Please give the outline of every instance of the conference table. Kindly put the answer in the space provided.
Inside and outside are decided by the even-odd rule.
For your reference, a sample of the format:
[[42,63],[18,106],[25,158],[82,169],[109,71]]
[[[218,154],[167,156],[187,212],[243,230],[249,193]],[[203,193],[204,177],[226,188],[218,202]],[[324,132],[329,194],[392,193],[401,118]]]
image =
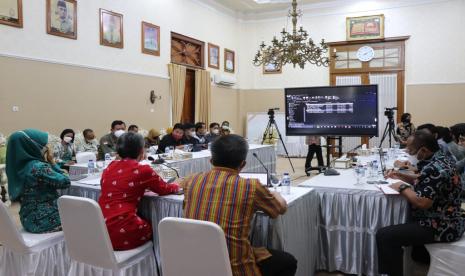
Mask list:
[[407,222],[409,211],[408,201],[399,195],[385,195],[376,185],[370,184],[355,185],[356,178],[352,169],[341,169],[339,176],[325,176],[321,174],[303,182],[298,186],[313,188],[316,194],[317,204],[316,214],[318,221],[318,253],[316,263],[316,270],[339,271],[349,274],[368,275],[378,275],[377,262],[376,231],[383,227]]
[[[291,187],[291,193],[288,195],[283,195],[288,205],[288,209],[285,214],[273,219],[261,212],[257,212],[253,219],[251,231],[249,235],[252,246],[283,250],[290,253],[298,260],[298,269],[296,275],[301,276],[314,275],[316,262],[316,258],[318,253],[317,219],[316,215],[317,203],[316,195],[312,189],[299,187]],[[164,217],[182,217],[182,206],[184,195],[175,195],[159,196],[151,192],[146,192],[138,207],[139,213],[142,217],[150,221],[153,228],[153,238],[154,248],[159,275],[162,275],[160,259],[158,232],[158,224]],[[73,181],[70,188],[61,191],[62,194],[71,195],[89,198],[97,200],[100,194],[100,185],[95,185],[83,184]]]
[[[265,170],[258,160],[252,154],[257,153],[258,158],[262,161],[269,172],[275,172],[276,168],[276,155],[274,147],[270,145],[249,144],[249,150],[246,161],[246,165],[242,172],[265,173]],[[181,160],[165,160],[168,166],[176,168],[180,176],[184,177],[194,173],[209,171],[212,167],[210,162],[211,154],[209,150],[204,150],[197,152],[192,152],[192,158]],[[79,164],[71,165],[69,169],[69,175],[82,175],[87,174],[88,170],[87,164],[81,163]],[[153,156],[154,158],[158,158],[158,156]]]

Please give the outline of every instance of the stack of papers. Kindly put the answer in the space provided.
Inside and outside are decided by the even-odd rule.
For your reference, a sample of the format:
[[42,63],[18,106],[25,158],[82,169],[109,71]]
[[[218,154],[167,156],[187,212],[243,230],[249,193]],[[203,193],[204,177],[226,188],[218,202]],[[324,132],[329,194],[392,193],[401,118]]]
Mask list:
[[386,195],[397,195],[400,193],[389,186],[392,184],[377,184],[379,185],[375,185]]

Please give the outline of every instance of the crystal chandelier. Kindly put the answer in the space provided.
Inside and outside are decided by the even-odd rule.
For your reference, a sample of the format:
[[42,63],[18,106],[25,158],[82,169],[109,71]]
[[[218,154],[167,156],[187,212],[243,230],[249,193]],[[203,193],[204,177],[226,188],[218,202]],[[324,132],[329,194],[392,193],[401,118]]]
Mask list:
[[302,70],[307,62],[308,62],[317,66],[328,66],[329,62],[329,58],[325,55],[328,51],[328,47],[323,38],[319,46],[314,43],[302,26],[297,31],[297,25],[298,17],[302,15],[302,12],[297,10],[297,0],[292,0],[292,11],[289,11],[289,17],[292,18],[292,22],[293,28],[292,33],[287,32],[285,28],[281,31],[281,40],[278,40],[275,35],[271,43],[272,45],[267,46],[263,41],[259,47],[260,47],[252,63],[257,66],[272,64],[277,68],[281,68],[284,64],[293,64],[294,68],[298,65]]

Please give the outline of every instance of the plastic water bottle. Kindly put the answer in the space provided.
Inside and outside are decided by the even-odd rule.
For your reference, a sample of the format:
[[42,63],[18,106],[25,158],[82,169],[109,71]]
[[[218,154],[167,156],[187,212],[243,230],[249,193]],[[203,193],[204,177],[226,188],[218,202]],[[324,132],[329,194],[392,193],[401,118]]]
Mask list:
[[290,194],[291,179],[290,178],[289,173],[285,173],[283,174],[282,185],[282,193],[288,195]]
[[95,169],[95,165],[93,160],[89,160],[88,163],[88,175],[93,175]]
[[111,162],[111,157],[110,153],[106,153],[105,156],[105,165],[104,165],[105,167],[109,165]]

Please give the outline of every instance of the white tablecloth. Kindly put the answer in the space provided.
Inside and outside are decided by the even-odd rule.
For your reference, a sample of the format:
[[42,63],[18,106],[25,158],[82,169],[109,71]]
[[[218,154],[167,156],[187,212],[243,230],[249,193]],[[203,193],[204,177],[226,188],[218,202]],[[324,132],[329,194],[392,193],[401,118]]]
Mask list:
[[[270,172],[275,172],[276,168],[276,153],[274,147],[269,145],[263,145],[249,144],[249,152],[246,161],[247,162],[243,172],[265,173],[264,169],[258,161],[252,154],[256,152],[258,156]],[[206,150],[198,152],[193,152],[193,158],[179,161],[166,160],[168,165],[177,168],[181,177],[190,175],[194,173],[208,171],[211,169],[210,158],[211,158],[211,154],[209,150]],[[70,175],[76,175],[87,174],[87,164],[77,164],[70,166]]]
[[[255,246],[262,246],[274,249],[283,250],[292,254],[298,261],[298,269],[296,275],[303,276],[314,275],[316,259],[318,253],[317,228],[317,221],[316,210],[318,201],[313,189],[295,187],[291,187],[291,195],[283,195],[288,203],[288,209],[286,213],[276,219],[272,219],[260,212],[254,217],[253,228],[250,233],[251,243]],[[182,207],[183,195],[170,195],[161,197],[151,193],[147,193],[144,197],[139,208],[141,216],[151,221],[153,229],[153,239],[157,264],[161,270],[158,235],[158,223],[165,217],[182,217]],[[85,197],[97,200],[100,194],[100,186],[94,186],[72,182],[71,187],[61,192],[65,194]]]
[[355,186],[356,180],[352,169],[347,170],[337,170],[342,174],[338,176],[329,176],[319,175],[304,182],[300,186],[314,188],[318,197],[318,227],[319,253],[317,257],[317,270],[339,271],[350,274],[378,275],[377,266],[376,231],[385,226],[404,223],[407,221],[409,207],[407,201],[399,195],[389,196],[384,195],[375,185],[366,184]]

